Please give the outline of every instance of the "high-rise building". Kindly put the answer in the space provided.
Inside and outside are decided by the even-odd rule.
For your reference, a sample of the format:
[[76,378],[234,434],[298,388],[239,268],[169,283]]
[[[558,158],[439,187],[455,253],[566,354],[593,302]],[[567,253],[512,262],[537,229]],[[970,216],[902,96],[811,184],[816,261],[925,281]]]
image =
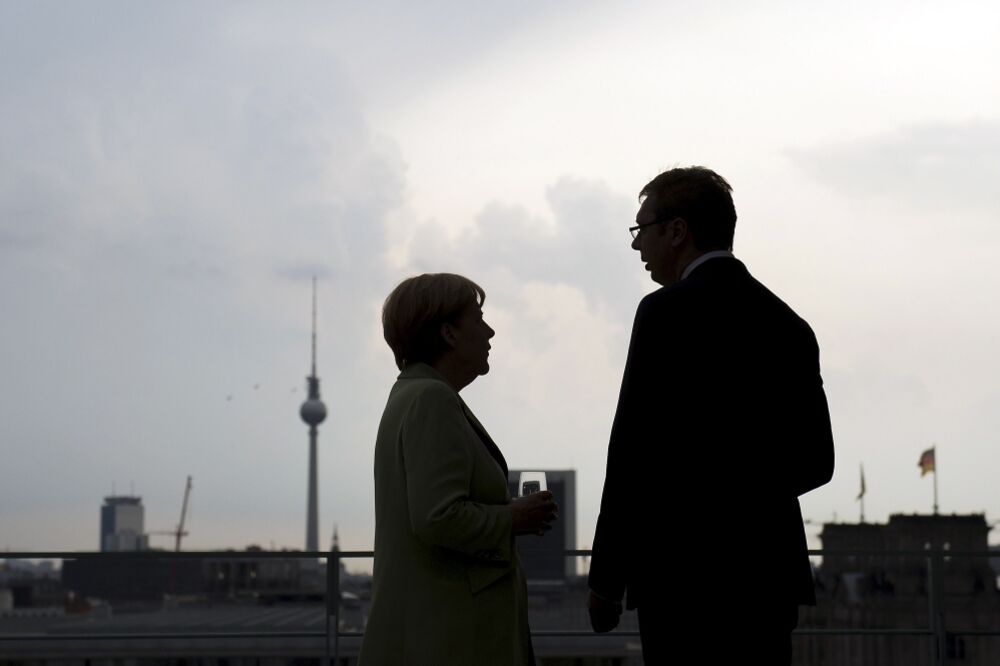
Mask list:
[[[553,523],[553,528],[540,537],[526,536],[518,539],[518,547],[526,577],[530,581],[563,581],[578,575],[577,558],[563,556],[563,551],[577,549],[576,520],[576,470],[537,470],[545,473],[547,489],[552,493],[559,508],[559,518]],[[508,481],[511,496],[515,498],[518,494],[518,484],[521,473],[527,470],[509,470]]]
[[100,550],[106,552],[135,551],[148,549],[148,537],[144,532],[144,510],[140,496],[109,496],[104,498],[104,504],[101,508],[100,537]]

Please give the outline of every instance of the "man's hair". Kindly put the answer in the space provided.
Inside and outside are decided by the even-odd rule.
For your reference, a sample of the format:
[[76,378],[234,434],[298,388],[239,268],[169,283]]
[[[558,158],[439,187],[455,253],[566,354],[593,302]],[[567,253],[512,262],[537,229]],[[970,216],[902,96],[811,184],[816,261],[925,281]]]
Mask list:
[[480,286],[465,277],[449,273],[435,273],[416,276],[408,278],[395,287],[384,302],[382,313],[383,334],[394,355],[397,367],[401,370],[410,364],[417,362],[433,363],[446,349],[446,344],[440,334],[441,325],[455,320],[465,308],[471,305],[482,305],[485,299],[485,292]]
[[732,188],[726,180],[710,169],[698,166],[666,170],[643,187],[639,195],[639,201],[649,200],[656,221],[664,221],[679,216],[686,221],[693,237],[694,246],[699,250],[732,249],[736,221],[737,217],[731,194]]

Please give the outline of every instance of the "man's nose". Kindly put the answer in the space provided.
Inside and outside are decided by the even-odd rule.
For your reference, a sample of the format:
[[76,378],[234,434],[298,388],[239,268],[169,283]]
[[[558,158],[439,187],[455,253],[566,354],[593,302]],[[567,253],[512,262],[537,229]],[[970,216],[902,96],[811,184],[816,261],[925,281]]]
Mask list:
[[639,245],[639,234],[637,234],[637,236],[632,240],[631,245],[630,245],[633,250],[640,250]]

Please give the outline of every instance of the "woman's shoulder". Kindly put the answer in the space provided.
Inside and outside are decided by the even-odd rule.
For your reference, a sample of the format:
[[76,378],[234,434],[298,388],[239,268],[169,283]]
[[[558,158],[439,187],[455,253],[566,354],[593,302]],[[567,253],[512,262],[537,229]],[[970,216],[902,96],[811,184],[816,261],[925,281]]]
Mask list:
[[456,392],[444,381],[431,377],[405,377],[401,376],[391,390],[389,401],[390,405],[407,410],[414,408],[420,409],[433,408],[461,408],[461,403]]
[[434,438],[443,441],[442,432],[455,432],[455,426],[466,422],[463,406],[457,394],[447,383],[431,378],[401,378],[393,387],[380,424],[380,432],[384,432],[395,440],[403,434],[435,433]]
[[414,399],[418,397],[430,399],[438,399],[446,401],[458,401],[457,393],[444,379],[441,375],[430,366],[423,363],[417,363],[405,368],[398,377],[391,393],[404,395],[410,399]]

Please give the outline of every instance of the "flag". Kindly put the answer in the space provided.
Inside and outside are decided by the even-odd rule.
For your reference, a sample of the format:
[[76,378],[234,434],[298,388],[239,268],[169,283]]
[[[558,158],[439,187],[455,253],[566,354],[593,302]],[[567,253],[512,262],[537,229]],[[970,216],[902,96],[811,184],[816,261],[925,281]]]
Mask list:
[[860,469],[860,490],[858,496],[856,497],[856,501],[862,499],[865,494],[866,490],[865,479],[863,471],[863,464]]
[[926,450],[921,454],[918,464],[921,470],[921,477],[923,477],[926,473],[935,471],[935,448],[933,447]]

